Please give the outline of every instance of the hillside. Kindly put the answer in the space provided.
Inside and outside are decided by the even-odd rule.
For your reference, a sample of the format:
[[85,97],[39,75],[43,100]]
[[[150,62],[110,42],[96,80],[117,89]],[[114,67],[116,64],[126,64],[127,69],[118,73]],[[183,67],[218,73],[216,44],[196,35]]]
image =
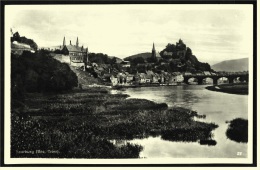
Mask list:
[[165,48],[161,51],[159,53],[160,57],[155,59],[156,58],[152,58],[152,53],[146,52],[148,53],[142,53],[133,55],[125,58],[124,60],[130,61],[132,67],[137,67],[135,66],[141,67],[143,68],[134,68],[136,69],[140,69],[137,71],[143,71],[148,69],[152,70],[156,72],[164,71],[171,72],[184,72],[199,73],[203,71],[213,71],[208,63],[204,63],[199,61],[197,57],[193,54],[191,49],[182,41],[184,40],[179,39],[179,41],[175,43],[177,44],[172,44],[168,43]]
[[241,58],[243,59],[227,60],[223,61],[219,63],[213,65],[212,68],[213,70],[218,71],[226,71],[230,72],[243,71],[248,71],[248,58]]
[[149,58],[150,56],[151,58],[152,53],[148,52],[144,52],[146,53],[141,53],[137,54],[124,58],[124,60],[129,61],[130,61],[136,58],[141,57],[145,59]]
[[102,82],[99,78],[95,78],[89,73],[76,68],[77,67],[70,66],[70,69],[77,75],[78,79],[78,83],[84,88],[87,86],[95,84],[100,85],[104,84]]

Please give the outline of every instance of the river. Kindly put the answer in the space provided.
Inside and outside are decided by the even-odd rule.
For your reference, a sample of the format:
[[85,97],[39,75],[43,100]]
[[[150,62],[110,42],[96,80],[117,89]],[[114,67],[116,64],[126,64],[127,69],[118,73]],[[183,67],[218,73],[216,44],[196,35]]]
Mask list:
[[238,143],[227,138],[226,135],[226,131],[228,127],[227,121],[237,118],[241,118],[248,119],[248,95],[239,95],[210,91],[205,89],[206,85],[187,85],[185,86],[170,86],[152,87],[130,88],[123,91],[118,91],[115,93],[121,93],[130,95],[130,98],[139,98],[148,99],[160,103],[164,102],[168,104],[169,107],[173,107],[177,106],[191,109],[196,111],[200,114],[206,115],[206,119],[201,119],[197,121],[214,122],[220,126],[213,131],[214,139],[217,143],[215,146],[201,145],[197,142],[178,142],[166,141],[158,137],[150,137],[143,139],[136,139],[129,141],[130,143],[142,145],[144,148],[139,157],[152,158],[162,158],[166,157],[175,158],[235,158],[246,158],[248,152],[246,143]]

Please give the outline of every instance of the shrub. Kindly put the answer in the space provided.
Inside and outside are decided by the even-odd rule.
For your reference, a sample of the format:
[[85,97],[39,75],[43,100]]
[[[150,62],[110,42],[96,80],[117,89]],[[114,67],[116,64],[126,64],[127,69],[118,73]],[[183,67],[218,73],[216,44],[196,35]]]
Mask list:
[[25,51],[21,56],[17,56],[12,53],[11,64],[12,62],[11,69],[11,82],[12,97],[17,97],[21,96],[26,92],[51,92],[55,91],[56,92],[70,90],[74,87],[76,87],[78,83],[77,77],[75,73],[71,71],[70,67],[66,64],[58,61],[52,58],[47,51],[41,50],[35,53],[27,52]]
[[231,121],[230,122],[229,126],[226,132],[227,137],[232,140],[237,142],[241,142],[246,143],[248,142],[248,120],[246,120],[241,118],[237,118]]

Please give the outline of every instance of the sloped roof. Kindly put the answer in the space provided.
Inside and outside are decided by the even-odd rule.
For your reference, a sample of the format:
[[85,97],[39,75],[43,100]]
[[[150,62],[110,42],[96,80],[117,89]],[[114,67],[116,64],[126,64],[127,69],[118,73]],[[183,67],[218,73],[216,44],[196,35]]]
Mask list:
[[146,78],[146,74],[144,73],[138,73],[138,76],[141,78]]
[[181,75],[183,75],[179,72],[173,72],[172,75],[176,76]]
[[148,70],[147,72],[146,70],[147,75],[151,76],[155,74],[154,73],[152,70]]
[[212,74],[208,71],[204,71],[204,74],[206,75],[210,75]]
[[28,48],[26,49],[31,49],[31,47],[29,45],[21,43],[19,43],[16,41],[15,41],[11,43],[11,48],[21,49]]
[[161,54],[160,56],[159,52],[156,52],[156,58],[161,58]]
[[86,48],[85,50],[84,47],[82,51],[82,47],[78,47],[73,45],[66,45],[66,49],[67,47],[68,51],[75,52],[86,52]]

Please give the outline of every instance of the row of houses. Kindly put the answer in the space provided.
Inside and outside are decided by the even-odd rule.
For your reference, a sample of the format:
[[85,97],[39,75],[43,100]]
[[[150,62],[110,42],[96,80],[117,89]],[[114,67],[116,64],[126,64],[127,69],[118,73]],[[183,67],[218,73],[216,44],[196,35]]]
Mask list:
[[[210,71],[205,71],[200,73],[196,73],[184,72],[185,73],[177,72],[171,72],[173,73],[163,71],[160,73],[156,73],[150,70],[143,73],[130,74],[127,72],[122,72],[115,74],[106,74],[104,80],[110,80],[113,86],[119,85],[123,85],[152,84],[171,85],[175,85],[180,84],[184,82],[184,77],[186,76],[190,76],[194,75],[199,76],[203,76],[208,75],[208,76],[212,75],[216,75],[216,73],[208,72]],[[210,78],[206,78],[204,83],[209,83],[213,80]],[[191,79],[190,77],[189,81],[193,81],[192,77]],[[194,81],[196,80],[195,78]]]
[[142,73],[130,74],[127,72],[122,73],[122,72],[119,73],[115,75],[111,75],[110,78],[110,80],[113,86],[120,85],[125,85],[150,84],[158,84],[173,85],[177,85],[178,83],[182,83],[184,79],[183,75],[179,72],[167,73],[169,72],[163,72],[159,74],[160,73],[155,73],[152,71],[146,71],[146,73]]

